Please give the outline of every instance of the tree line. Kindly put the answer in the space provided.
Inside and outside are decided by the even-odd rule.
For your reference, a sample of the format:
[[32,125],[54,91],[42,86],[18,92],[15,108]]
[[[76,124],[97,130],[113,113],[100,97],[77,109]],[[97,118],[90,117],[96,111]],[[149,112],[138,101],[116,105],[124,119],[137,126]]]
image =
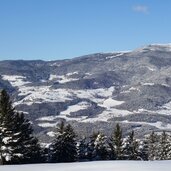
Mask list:
[[15,164],[38,163],[47,163],[54,162],[52,163],[63,162],[87,161],[106,160],[171,160],[171,136],[164,131],[160,135],[153,132],[149,135],[142,139],[136,139],[135,136],[134,131],[130,132],[130,134],[123,138],[122,129],[118,123],[112,132],[110,137],[105,136],[102,132],[98,132],[86,138],[78,138],[74,130],[70,124],[66,124],[62,121],[56,128],[55,137],[53,141],[47,149],[41,146],[37,138],[35,137],[33,129],[30,121],[25,118],[24,114],[16,111],[11,102],[9,96],[5,90],[2,90],[0,94],[0,164]]

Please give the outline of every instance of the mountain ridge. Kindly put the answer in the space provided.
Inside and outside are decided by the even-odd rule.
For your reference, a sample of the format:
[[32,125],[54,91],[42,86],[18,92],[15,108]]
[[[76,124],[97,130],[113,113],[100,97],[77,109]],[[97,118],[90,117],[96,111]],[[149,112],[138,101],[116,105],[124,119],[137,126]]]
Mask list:
[[0,89],[5,88],[11,94],[16,110],[23,111],[28,118],[32,121],[37,134],[41,140],[47,142],[49,138],[53,138],[53,132],[57,123],[61,120],[65,120],[72,123],[78,133],[87,135],[94,131],[100,130],[109,133],[114,125],[119,122],[128,133],[133,128],[140,137],[148,133],[153,130],[159,132],[163,130],[171,131],[171,45],[150,45],[128,52],[102,53],[97,53],[69,59],[52,61],[32,60],[27,61],[23,60],[14,60],[0,61]]

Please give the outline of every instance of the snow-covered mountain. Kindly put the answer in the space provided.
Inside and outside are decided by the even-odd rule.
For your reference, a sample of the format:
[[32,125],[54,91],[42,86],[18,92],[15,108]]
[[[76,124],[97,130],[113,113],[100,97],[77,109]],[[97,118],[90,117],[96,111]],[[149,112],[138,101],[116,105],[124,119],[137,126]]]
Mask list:
[[92,132],[101,130],[109,133],[117,121],[121,124],[126,133],[132,128],[137,132],[139,136],[143,135],[152,131],[171,130],[171,45],[162,45],[150,45],[130,52],[102,53],[93,54],[66,60],[50,61],[0,61],[0,88],[6,88],[11,94],[16,110],[24,112],[29,119],[33,122],[36,131],[42,140],[46,141],[54,136],[54,130],[57,123],[62,119],[72,123],[79,134],[89,134]]

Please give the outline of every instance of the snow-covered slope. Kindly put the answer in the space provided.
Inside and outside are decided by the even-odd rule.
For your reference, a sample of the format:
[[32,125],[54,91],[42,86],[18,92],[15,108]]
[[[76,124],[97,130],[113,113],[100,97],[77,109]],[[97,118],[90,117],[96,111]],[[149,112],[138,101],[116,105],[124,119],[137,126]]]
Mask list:
[[0,171],[46,171],[92,171],[162,171],[170,171],[171,165],[171,161],[152,161],[154,162],[147,161],[149,162],[143,161],[105,161],[101,162],[91,162],[75,163],[71,163],[51,164],[45,164],[25,165],[18,165],[4,166],[0,166]]
[[160,131],[164,129],[171,132],[171,45],[158,45],[151,45],[128,52],[104,53],[99,53],[75,58],[68,60],[52,61],[48,62],[44,61],[0,61],[0,88],[5,88],[11,93],[14,105],[18,111],[24,111],[33,123],[37,132],[44,140],[49,138],[48,136],[52,137],[56,124],[62,119],[72,123],[77,131],[86,134],[90,133],[99,129],[108,133],[116,122],[120,122],[127,133],[133,128],[140,136],[149,133],[151,130]]

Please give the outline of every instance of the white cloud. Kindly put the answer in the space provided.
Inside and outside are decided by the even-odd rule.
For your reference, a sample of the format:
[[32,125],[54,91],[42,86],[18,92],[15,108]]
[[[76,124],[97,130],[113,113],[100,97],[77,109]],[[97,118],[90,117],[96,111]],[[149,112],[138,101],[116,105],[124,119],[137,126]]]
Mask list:
[[148,6],[142,5],[137,5],[133,7],[133,11],[145,14],[148,14],[149,13],[149,9]]

